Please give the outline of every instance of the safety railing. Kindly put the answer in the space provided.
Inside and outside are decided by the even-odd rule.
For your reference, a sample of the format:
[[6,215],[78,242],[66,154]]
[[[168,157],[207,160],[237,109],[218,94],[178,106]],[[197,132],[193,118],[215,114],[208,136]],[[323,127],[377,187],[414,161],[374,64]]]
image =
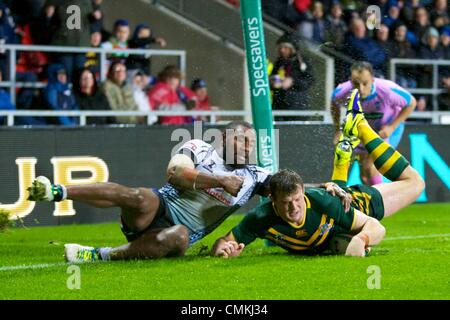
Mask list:
[[407,88],[408,91],[415,95],[432,95],[432,101],[433,111],[439,111],[438,100],[438,95],[446,91],[444,89],[439,87],[439,66],[450,66],[450,60],[440,60],[418,59],[401,59],[395,58],[390,60],[390,70],[389,68],[390,75],[390,79],[395,82],[397,82],[397,67],[400,65],[408,65],[412,67],[417,66],[432,66],[432,79],[431,88]]
[[132,49],[122,50],[101,48],[79,47],[47,46],[35,45],[0,45],[0,52],[8,51],[8,57],[9,69],[8,67],[9,80],[0,82],[0,87],[9,87],[12,103],[15,104],[16,100],[16,88],[20,88],[24,87],[29,88],[42,88],[46,86],[46,82],[37,82],[33,83],[21,82],[16,81],[16,70],[17,52],[37,52],[60,53],[86,53],[91,52],[99,54],[100,66],[100,77],[101,81],[106,80],[106,74],[108,63],[108,55],[111,54],[131,55],[135,54],[140,55],[144,55],[149,58],[152,56],[173,56],[178,57],[180,70],[185,74],[186,68],[186,52],[183,50],[164,50],[142,49]]
[[[6,117],[7,121],[6,126],[15,126],[15,118],[20,117],[58,117],[62,116],[75,117],[79,119],[79,125],[84,127],[87,123],[87,118],[100,117],[118,117],[129,116],[146,117],[146,122],[149,126],[153,121],[154,117],[167,116],[179,116],[206,117],[210,117],[209,123],[214,124],[218,123],[218,118],[235,117],[243,118],[252,114],[243,110],[238,110],[198,111],[153,111],[149,112],[135,111],[61,111],[39,110],[28,111],[26,110],[18,110],[12,111],[0,110],[0,117]],[[317,124],[332,123],[330,113],[323,111],[274,111],[272,115],[277,116],[308,117],[315,120],[310,120],[298,121],[298,123],[309,124]]]
[[[34,117],[57,117],[64,116],[75,117],[79,119],[79,126],[85,126],[87,123],[87,118],[102,117],[111,117],[132,116],[145,117],[148,125],[152,123],[155,116],[175,116],[210,117],[208,123],[215,124],[220,123],[223,119],[233,117],[244,118],[252,115],[250,112],[242,110],[233,110],[229,111],[225,110],[211,111],[153,111],[149,112],[135,111],[60,111],[38,110],[31,111],[19,110],[12,111],[0,110],[0,117],[7,117],[6,126],[15,126],[15,118],[27,116]],[[286,117],[298,117],[300,120],[278,121],[274,123],[305,124],[333,124],[330,113],[326,111],[273,111],[273,116],[277,117],[281,116]],[[408,119],[425,120],[429,123],[450,125],[450,111],[431,111],[429,112],[413,112]]]

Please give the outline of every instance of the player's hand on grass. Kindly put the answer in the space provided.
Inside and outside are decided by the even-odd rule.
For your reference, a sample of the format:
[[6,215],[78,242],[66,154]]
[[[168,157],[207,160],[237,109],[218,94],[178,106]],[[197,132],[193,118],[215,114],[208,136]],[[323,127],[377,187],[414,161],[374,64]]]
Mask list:
[[244,178],[238,176],[232,175],[230,176],[223,176],[219,179],[221,179],[221,184],[224,190],[233,196],[236,197],[243,186]]
[[356,236],[354,236],[350,242],[346,250],[345,254],[346,256],[361,257],[365,257],[366,253],[365,243],[360,237]]
[[338,196],[339,197],[346,213],[349,211],[351,205],[352,199],[351,195],[349,194],[335,183],[333,182],[328,182],[324,184],[324,188],[325,187],[327,192],[334,196]]
[[238,244],[236,241],[228,241],[221,239],[215,244],[215,245],[213,249],[213,255],[225,258],[239,256],[245,246],[243,243]]

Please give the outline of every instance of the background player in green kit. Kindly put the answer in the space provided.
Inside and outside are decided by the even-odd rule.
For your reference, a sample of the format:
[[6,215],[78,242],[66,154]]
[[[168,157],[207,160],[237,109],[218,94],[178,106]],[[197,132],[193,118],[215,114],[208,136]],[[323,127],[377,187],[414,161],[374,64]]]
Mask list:
[[271,198],[253,210],[235,227],[225,236],[217,240],[213,248],[213,255],[226,257],[239,255],[245,247],[257,238],[269,239],[279,246],[289,251],[299,253],[319,253],[330,247],[333,237],[340,234],[348,234],[352,236],[343,253],[350,256],[365,256],[368,248],[379,243],[385,235],[385,230],[379,221],[385,216],[389,216],[416,200],[424,188],[423,180],[402,155],[388,144],[369,126],[362,113],[357,90],[354,90],[350,98],[346,120],[343,130],[344,136],[335,153],[333,179],[341,184],[345,184],[351,157],[352,148],[362,142],[380,172],[394,182],[376,185],[372,187],[360,185],[344,188],[352,197],[352,207],[346,212],[339,199],[329,194],[322,188],[304,188],[300,175],[290,170],[281,170],[272,177],[270,182]]

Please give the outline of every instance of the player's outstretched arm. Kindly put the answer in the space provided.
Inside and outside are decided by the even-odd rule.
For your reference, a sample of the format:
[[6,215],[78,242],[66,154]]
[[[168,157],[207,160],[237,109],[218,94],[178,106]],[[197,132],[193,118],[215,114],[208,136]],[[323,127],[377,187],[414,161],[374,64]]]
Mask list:
[[401,110],[401,111],[398,115],[390,125],[382,126],[384,127],[380,130],[379,135],[384,139],[389,137],[402,122],[406,121],[410,114],[415,110],[417,103],[416,99],[412,96],[410,104]]
[[172,157],[169,163],[167,170],[167,177],[169,182],[178,188],[187,190],[190,189],[203,189],[219,187],[223,188],[227,192],[234,196],[237,196],[243,184],[244,178],[232,175],[230,176],[221,176],[200,172],[193,167],[195,167],[193,161],[188,156],[181,154],[177,154]]
[[217,256],[225,258],[239,256],[243,250],[245,246],[243,243],[237,243],[234,237],[232,232],[230,231],[227,235],[216,240],[215,244],[213,246],[211,254],[214,256]]
[[377,220],[373,218],[366,215],[358,210],[354,209],[355,214],[354,221],[351,231],[357,233],[350,242],[347,248],[345,255],[350,256],[365,257],[365,249],[370,246],[379,244],[384,237],[386,231],[383,225]]

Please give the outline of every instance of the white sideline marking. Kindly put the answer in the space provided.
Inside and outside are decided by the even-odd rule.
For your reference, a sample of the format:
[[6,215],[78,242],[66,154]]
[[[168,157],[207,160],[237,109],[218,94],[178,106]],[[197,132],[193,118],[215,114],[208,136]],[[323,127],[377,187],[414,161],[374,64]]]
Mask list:
[[59,263],[44,264],[28,265],[8,266],[6,266],[0,267],[0,271],[13,271],[18,270],[37,269],[47,268],[59,266],[69,265],[69,263],[61,262]]
[[427,235],[409,236],[390,237],[383,239],[383,241],[403,240],[418,239],[428,238],[445,237],[450,237],[450,233],[446,234],[437,234]]
[[[29,265],[7,266],[0,267],[0,272],[3,271],[28,270],[26,269],[40,269],[61,266],[70,265],[71,263],[60,262],[60,263],[43,264]],[[409,236],[389,237],[384,239],[383,241],[407,240],[420,239],[430,238],[443,237],[450,237],[450,233],[446,233],[448,234],[439,234],[425,235]]]

